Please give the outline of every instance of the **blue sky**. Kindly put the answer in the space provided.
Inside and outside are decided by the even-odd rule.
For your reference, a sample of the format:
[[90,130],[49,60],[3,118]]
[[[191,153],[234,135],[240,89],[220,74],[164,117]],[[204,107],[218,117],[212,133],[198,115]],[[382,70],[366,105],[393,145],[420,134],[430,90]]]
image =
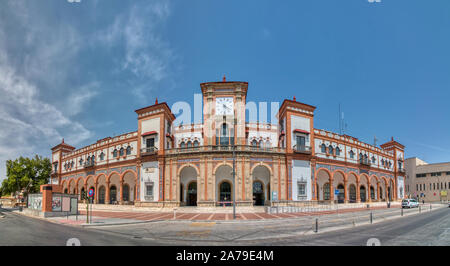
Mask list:
[[59,143],[64,136],[66,143],[79,147],[90,144],[101,138],[137,130],[135,109],[153,104],[156,97],[172,106],[175,102],[183,100],[193,103],[194,93],[200,93],[200,82],[219,81],[225,73],[228,80],[249,81],[248,101],[281,101],[294,96],[299,101],[316,106],[315,127],[338,132],[338,107],[340,103],[348,126],[346,133],[370,144],[377,135],[379,145],[392,137],[406,146],[407,157],[417,156],[429,162],[450,161],[449,115],[450,55],[450,2],[446,0],[423,1],[419,0],[383,0],[379,3],[371,3],[366,0],[294,0],[290,1],[248,0],[198,0],[86,1],[74,4],[64,0],[32,1],[15,1],[1,0],[0,5],[0,155],[0,179],[6,175],[4,165],[7,159],[36,154],[49,156],[51,147]]

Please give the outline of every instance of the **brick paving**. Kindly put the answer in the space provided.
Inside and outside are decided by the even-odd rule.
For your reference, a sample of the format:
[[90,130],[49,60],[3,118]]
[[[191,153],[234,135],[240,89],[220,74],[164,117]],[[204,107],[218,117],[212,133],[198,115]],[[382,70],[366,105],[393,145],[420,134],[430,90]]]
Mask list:
[[[358,212],[368,210],[367,208],[352,208],[348,209],[330,210],[323,211],[283,213],[236,213],[236,220],[258,220],[275,219],[292,218],[306,216],[317,216],[330,214]],[[167,212],[158,213],[152,212],[134,212],[112,211],[93,211],[92,214],[94,217],[111,218],[146,221],[165,220],[174,220],[174,212]],[[176,213],[176,220],[209,221],[218,221],[231,220],[233,219],[232,214],[228,213]],[[383,209],[388,209],[384,206],[371,207],[370,210]],[[86,211],[82,210],[80,214],[85,216]],[[400,208],[400,206],[393,206],[392,209],[396,208]],[[67,223],[71,223],[69,220]]]

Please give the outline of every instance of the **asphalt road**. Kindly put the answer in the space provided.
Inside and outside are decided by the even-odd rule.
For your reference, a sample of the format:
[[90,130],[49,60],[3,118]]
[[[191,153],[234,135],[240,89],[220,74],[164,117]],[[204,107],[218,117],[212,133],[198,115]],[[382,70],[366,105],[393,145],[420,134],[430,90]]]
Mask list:
[[51,223],[44,220],[24,216],[3,210],[0,210],[4,217],[0,213],[0,245],[5,246],[65,246],[68,240],[72,238],[80,239],[81,245],[109,245],[144,245],[152,243],[144,243],[135,239],[105,232],[98,232],[94,230],[74,227]]
[[[240,245],[344,245],[358,246],[366,245],[368,239],[377,238],[383,246],[412,245],[426,246],[431,245],[450,245],[450,207],[431,211],[379,222],[371,225],[362,225],[347,229],[316,234],[311,232],[311,225],[300,226],[298,220],[282,221],[227,223],[159,222],[134,225],[111,226],[92,228],[82,228],[51,223],[43,220],[27,217],[17,214],[3,211],[4,217],[0,213],[0,245],[53,245],[57,246],[66,245],[67,240],[71,238],[78,238],[82,245]],[[334,222],[330,216],[328,223]],[[417,210],[404,210],[411,212],[417,212]],[[362,216],[367,217],[366,212]]]
[[423,214],[400,218],[371,225],[358,226],[354,228],[301,237],[288,238],[271,242],[270,245],[306,245],[310,246],[319,245],[333,246],[335,245],[344,246],[348,245],[353,246],[367,245],[368,239],[376,238],[379,242],[381,246],[450,246],[450,208],[443,208],[438,210]]

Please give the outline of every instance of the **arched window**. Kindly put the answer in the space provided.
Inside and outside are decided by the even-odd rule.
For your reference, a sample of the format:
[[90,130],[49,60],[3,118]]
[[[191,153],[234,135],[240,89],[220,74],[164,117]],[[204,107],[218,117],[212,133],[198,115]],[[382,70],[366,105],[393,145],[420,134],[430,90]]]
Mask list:
[[94,164],[95,162],[95,156],[93,156],[95,155],[91,156],[91,163]]
[[72,160],[71,164],[71,168],[75,167],[74,166],[74,162]]
[[130,155],[131,153],[131,146],[128,146],[126,149],[126,155]]
[[113,157],[117,157],[118,153],[117,155],[117,149],[114,149],[113,153]]
[[354,157],[354,154],[353,150],[350,150],[349,154],[351,159],[355,158]]
[[81,158],[79,162],[79,164],[81,167],[83,163],[83,159]]
[[194,147],[199,147],[199,141],[195,140],[193,144],[194,144]]
[[261,139],[259,142],[259,148],[263,148],[263,142]]
[[336,147],[336,156],[340,156],[340,148],[338,147]]
[[375,191],[373,186],[371,186],[370,189],[371,199],[374,200],[375,198]]
[[187,147],[190,148],[192,147],[192,142],[190,141],[187,142]]
[[119,152],[119,155],[122,156],[124,155],[124,148],[122,147]]
[[349,197],[350,203],[352,203],[356,202],[356,188],[354,184],[350,184],[349,189]]
[[329,154],[333,154],[333,147],[330,145],[328,148],[328,150]]
[[228,127],[226,123],[223,123],[222,126],[220,141],[220,145],[224,146],[228,146],[230,141],[229,140],[228,131]]
[[373,155],[372,158],[372,163],[375,163],[376,159]]
[[185,142],[181,142],[180,144],[180,148],[185,148]]
[[221,136],[227,136],[228,134],[227,135],[228,131],[228,128],[226,123],[223,123],[222,126],[222,132]]
[[252,146],[256,147],[257,145],[257,141],[255,140],[253,140],[251,144]]
[[326,146],[327,145],[323,144],[321,146],[321,151],[322,153],[326,153]]
[[100,161],[101,159],[103,162],[105,154],[102,152],[99,157],[100,157]]
[[330,200],[330,185],[331,184],[327,183],[325,184],[324,184],[323,188],[324,200]]

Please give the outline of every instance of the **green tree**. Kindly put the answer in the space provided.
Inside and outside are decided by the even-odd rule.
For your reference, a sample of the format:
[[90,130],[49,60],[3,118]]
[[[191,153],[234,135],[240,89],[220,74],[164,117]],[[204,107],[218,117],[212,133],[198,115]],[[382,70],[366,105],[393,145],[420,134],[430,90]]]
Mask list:
[[50,178],[51,170],[51,163],[49,159],[37,155],[33,158],[27,158],[21,157],[15,160],[7,160],[6,165],[7,174],[7,178],[3,181],[1,189],[2,194],[7,194],[16,192],[24,190],[26,194],[31,193],[35,193],[39,192],[40,185],[47,184]]

